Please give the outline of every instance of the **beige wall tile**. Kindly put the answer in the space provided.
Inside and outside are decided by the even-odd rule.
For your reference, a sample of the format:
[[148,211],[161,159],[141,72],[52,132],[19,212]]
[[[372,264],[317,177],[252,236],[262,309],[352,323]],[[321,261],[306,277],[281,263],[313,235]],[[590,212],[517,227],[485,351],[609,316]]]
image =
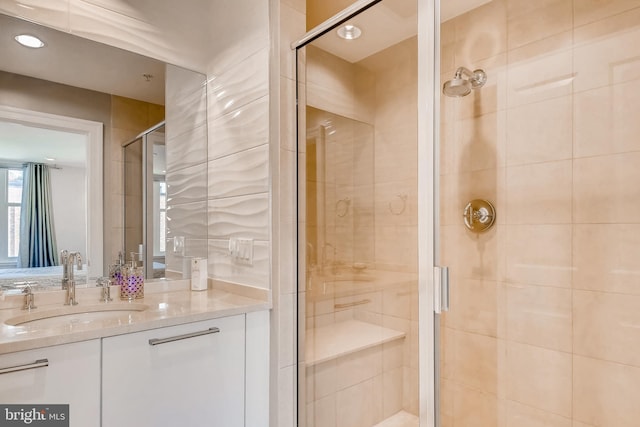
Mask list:
[[512,49],[571,29],[573,16],[572,3],[564,0],[552,1],[540,1],[523,6],[522,0],[508,0],[509,7],[508,28],[508,48]]
[[335,359],[323,363],[311,366],[306,368],[306,398],[307,402],[320,399],[336,392],[336,368],[337,362]]
[[443,141],[442,144],[454,144],[450,149],[454,150],[456,161],[445,173],[456,171],[464,172],[488,169],[504,166],[506,141],[506,119],[507,115],[505,111],[499,111],[472,118],[458,119],[453,126],[458,127],[455,137],[453,141]]
[[575,290],[573,298],[574,322],[574,332],[573,347],[576,354],[635,366],[640,368],[640,313],[638,309],[640,302],[640,296],[584,291]]
[[506,326],[508,339],[519,342],[556,350],[572,352],[572,293],[570,289],[563,289],[539,286],[530,286],[518,284],[506,284],[507,296],[507,317]]
[[456,391],[454,399],[454,425],[463,427],[486,426],[500,426],[501,410],[502,401],[501,403],[494,394],[481,392],[467,387],[461,386]]
[[495,227],[480,235],[468,232],[463,224],[444,226],[440,229],[441,236],[440,249],[442,264],[450,266],[452,285],[457,280],[464,278],[491,280],[498,280],[499,270],[499,226]]
[[336,399],[335,395],[331,395],[324,398],[307,404],[306,411],[307,411],[306,415],[307,425],[311,427],[336,427]]
[[571,222],[571,194],[572,162],[568,160],[507,168],[506,177],[507,186],[506,215],[508,224],[534,224],[567,223]]
[[[455,340],[456,330],[448,327],[441,327],[440,344],[440,353],[439,355],[440,359],[441,375],[444,380],[449,380],[453,384],[456,372],[454,368],[455,366],[455,346],[456,342]],[[450,313],[444,313],[442,318],[444,323],[446,323]]]
[[596,427],[588,424],[577,421],[574,418],[572,425],[572,427]]
[[394,128],[389,131],[383,131],[376,125],[375,138],[373,134],[369,137],[369,143],[375,145],[375,151],[371,153],[371,159],[368,158],[369,152],[356,152],[360,157],[364,155],[368,157],[360,159],[365,161],[365,165],[370,165],[370,172],[373,176],[376,182],[388,182],[404,180],[411,180],[416,181],[418,165],[416,156],[417,150],[417,128],[410,126],[406,128]]
[[454,427],[454,400],[458,393],[458,386],[452,382],[444,379],[442,379],[440,383],[440,408],[439,406],[441,425],[443,427]]
[[[640,35],[640,7],[585,26],[575,28],[574,33],[575,44],[574,55],[574,69],[576,76],[574,83],[574,91],[581,91],[627,81],[635,80],[640,78],[640,66],[638,59],[640,52],[640,44],[636,43]],[[588,0],[580,3],[596,3],[592,0]],[[611,3],[606,0],[598,3]]]
[[507,113],[507,136],[506,159],[507,165],[529,164],[557,160],[569,159],[572,155],[573,108],[572,107],[572,96],[565,96],[537,103],[529,104],[516,108],[510,109]]
[[640,369],[633,367],[574,355],[573,360],[573,415],[576,420],[597,426],[636,427],[640,418],[640,408],[637,397],[640,393]]
[[512,342],[507,344],[507,398],[549,412],[566,417],[570,417],[572,413],[571,409],[572,389],[572,360],[570,354]]
[[498,284],[494,281],[485,281],[465,279],[456,281],[455,286],[451,286],[451,306],[450,311],[446,313],[447,321],[447,326],[469,332],[496,337],[498,332],[499,310],[499,303]]
[[417,368],[403,367],[403,409],[407,412],[417,415],[419,412],[419,405],[420,401],[419,396],[419,372]]
[[572,228],[570,224],[565,225],[534,225],[506,226],[506,246],[505,250],[506,266],[506,277],[508,281],[517,283],[534,284],[562,287],[570,287],[572,278],[571,243]]
[[507,44],[507,31],[506,0],[494,0],[458,17],[455,22],[456,26],[456,63],[460,66],[472,67],[474,63],[481,59],[489,58],[505,51]]
[[336,395],[336,427],[365,427],[373,425],[381,420],[382,412],[382,402],[381,383],[378,388],[376,379],[370,379],[352,387],[339,391]]
[[485,392],[496,394],[498,389],[498,354],[499,350],[498,341],[496,338],[462,332],[455,332],[455,349],[454,376],[457,382],[477,390],[481,390]]
[[336,365],[336,386],[337,390],[341,390],[350,387],[381,374],[382,374],[382,349],[379,345],[372,348],[361,351],[339,358]]
[[506,427],[572,427],[572,420],[552,413],[547,412],[513,401],[507,401],[507,414]]
[[382,390],[383,402],[383,407],[382,418],[385,419],[393,415],[402,409],[403,401],[403,379],[404,371],[402,367],[400,367],[383,373],[383,386]]
[[[574,128],[574,157],[581,157],[611,154],[640,150],[640,142],[636,136],[640,133],[640,124],[635,113],[640,107],[640,100],[636,95],[640,90],[640,79],[629,82],[586,91],[574,94],[574,115],[575,119]],[[640,70],[640,61],[637,66]]]
[[634,0],[581,0],[573,2],[575,26],[578,26],[624,12],[638,7],[638,3]]
[[631,184],[640,181],[640,170],[637,166],[640,161],[640,153],[629,153],[615,155],[578,159],[574,161],[574,187],[573,191],[574,205],[573,217],[576,223],[631,223],[638,222],[638,218],[635,213],[640,207],[640,187]]
[[507,99],[509,107],[545,100],[570,94],[572,89],[571,84],[574,78],[572,63],[572,32],[565,32],[552,37],[535,42],[514,50],[510,50],[508,55],[507,76]]
[[595,290],[628,294],[640,294],[640,268],[635,251],[640,244],[640,225],[628,224],[594,224],[582,225],[578,224],[574,226],[573,239],[573,288],[578,289]]

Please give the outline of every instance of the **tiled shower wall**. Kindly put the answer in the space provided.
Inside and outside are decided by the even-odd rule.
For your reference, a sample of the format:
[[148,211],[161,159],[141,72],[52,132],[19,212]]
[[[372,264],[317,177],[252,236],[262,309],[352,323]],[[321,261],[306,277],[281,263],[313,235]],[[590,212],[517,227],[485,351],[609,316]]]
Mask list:
[[[638,274],[640,263],[635,255],[640,244],[638,209],[638,122],[640,71],[640,8],[638,2],[619,0],[598,1],[566,0],[541,2],[497,0],[442,24],[442,82],[452,78],[456,67],[484,68],[490,78],[486,86],[461,99],[442,97],[441,216],[442,264],[450,266],[453,309],[443,318],[443,360],[442,403],[443,425],[585,427],[606,426],[627,427],[638,426],[640,387]],[[462,224],[461,213],[467,201],[484,197],[497,205],[497,226],[483,235],[470,234]]]

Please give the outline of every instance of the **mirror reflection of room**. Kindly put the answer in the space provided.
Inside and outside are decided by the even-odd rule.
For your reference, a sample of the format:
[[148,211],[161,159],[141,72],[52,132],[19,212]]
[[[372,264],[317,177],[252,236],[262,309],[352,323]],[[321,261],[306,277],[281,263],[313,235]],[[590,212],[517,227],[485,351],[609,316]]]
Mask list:
[[[3,225],[0,229],[0,264],[3,268],[2,275],[13,276],[1,282],[23,282],[36,272],[58,274],[61,261],[59,254],[62,248],[73,248],[86,256],[87,250],[86,159],[86,135],[77,134],[0,120],[0,143],[2,150],[0,161],[0,221]],[[87,268],[79,270],[76,277],[81,281]]]
[[164,122],[145,131],[133,140],[123,144],[124,154],[124,189],[125,205],[124,228],[124,252],[123,257],[129,256],[129,260],[142,267],[146,278],[165,278],[166,219],[167,197],[165,137]]
[[[139,238],[134,251],[128,251],[124,244],[124,164],[123,145],[165,119],[165,63],[0,14],[0,35],[4,36],[1,48],[5,59],[0,66],[0,203],[0,285],[5,289],[16,289],[31,281],[35,289],[60,288],[62,275],[61,251],[78,252],[83,267],[74,269],[76,281],[80,284],[107,274],[109,265],[118,259],[119,252],[129,261],[132,252],[137,253],[140,266],[148,262],[138,254],[150,252],[149,264],[164,265],[163,242],[149,252],[138,248],[145,243]],[[25,200],[29,200],[26,184],[34,182],[23,178],[25,168],[31,164],[41,170],[49,189],[39,183],[35,199],[49,201],[50,208],[28,209]],[[43,49],[26,48],[15,42],[13,35],[23,33],[37,34],[47,40]],[[40,226],[26,228],[26,213],[34,211],[51,213],[38,219]],[[99,126],[99,141],[95,140],[75,123]],[[42,230],[42,235],[31,239],[38,242],[27,256],[29,229]],[[158,222],[160,209],[156,209],[158,237],[164,229]],[[163,277],[162,273],[156,272],[154,277]],[[148,193],[152,200],[153,190]]]

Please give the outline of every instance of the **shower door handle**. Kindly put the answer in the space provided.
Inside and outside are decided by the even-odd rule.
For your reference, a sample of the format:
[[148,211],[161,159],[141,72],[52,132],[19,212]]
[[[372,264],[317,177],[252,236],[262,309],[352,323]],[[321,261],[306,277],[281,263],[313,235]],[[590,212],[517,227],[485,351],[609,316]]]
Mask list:
[[434,266],[434,312],[438,314],[449,311],[450,294],[449,275],[448,267]]

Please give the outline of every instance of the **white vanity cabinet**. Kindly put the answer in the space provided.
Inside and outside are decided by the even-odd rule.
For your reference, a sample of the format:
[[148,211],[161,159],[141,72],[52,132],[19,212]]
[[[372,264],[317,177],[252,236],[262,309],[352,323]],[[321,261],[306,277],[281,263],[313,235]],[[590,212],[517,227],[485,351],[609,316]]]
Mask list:
[[69,404],[70,418],[70,427],[100,427],[100,339],[86,341],[0,355],[0,404]]
[[102,343],[102,427],[208,426],[244,427],[245,383],[245,315],[234,316],[105,338]]

